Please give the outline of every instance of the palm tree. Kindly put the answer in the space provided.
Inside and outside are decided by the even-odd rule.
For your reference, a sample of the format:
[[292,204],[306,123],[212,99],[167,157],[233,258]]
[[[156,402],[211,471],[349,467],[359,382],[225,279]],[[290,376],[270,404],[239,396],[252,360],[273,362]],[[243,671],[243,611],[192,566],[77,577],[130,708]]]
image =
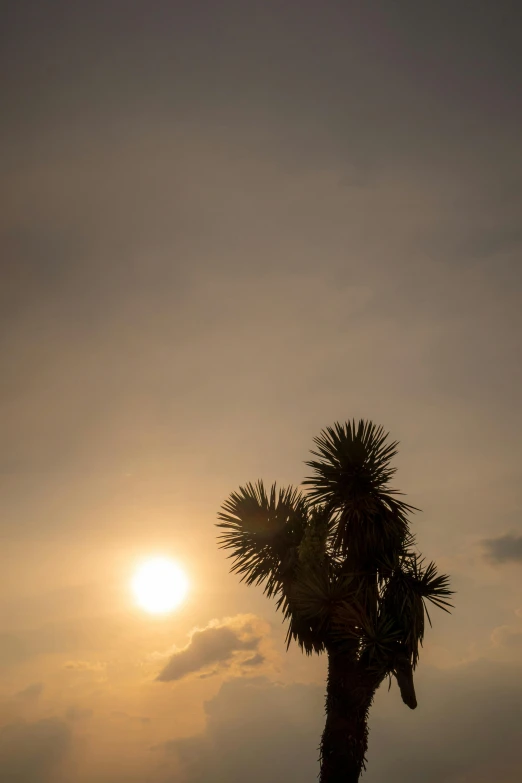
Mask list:
[[317,449],[311,452],[315,459],[306,463],[314,473],[302,483],[308,487],[306,494],[292,487],[278,490],[275,483],[267,493],[262,481],[247,484],[229,496],[219,514],[220,546],[231,551],[232,568],[246,583],[263,585],[266,595],[274,598],[287,624],[287,645],[294,639],[307,654],[327,652],[328,658],[326,721],[320,747],[321,783],[356,783],[365,767],[368,734],[367,717],[377,688],[387,676],[396,678],[403,701],[411,710],[417,706],[413,678],[424,634],[428,601],[448,612],[450,591],[448,575],[438,575],[435,563],[426,563],[415,549],[415,541],[409,527],[408,515],[417,509],[398,499],[389,482],[395,471],[389,464],[397,452],[397,442],[388,443],[388,434],[374,423],[362,421],[330,426],[314,439]]

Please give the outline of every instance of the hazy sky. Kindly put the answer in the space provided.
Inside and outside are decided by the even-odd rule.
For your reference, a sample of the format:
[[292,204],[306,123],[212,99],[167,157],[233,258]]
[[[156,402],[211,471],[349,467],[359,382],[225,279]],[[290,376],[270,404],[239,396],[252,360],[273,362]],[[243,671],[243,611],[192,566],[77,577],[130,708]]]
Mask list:
[[[521,6],[513,0],[410,0],[185,0],[15,0],[3,6],[0,26],[1,132],[0,425],[2,433],[0,551],[0,783],[254,783],[316,780],[326,660],[285,653],[280,619],[259,592],[238,585],[215,541],[215,514],[227,494],[248,479],[300,484],[313,437],[336,420],[364,417],[383,425],[401,443],[397,484],[423,512],[414,519],[420,548],[451,574],[458,593],[453,618],[438,613],[417,674],[419,708],[410,714],[394,687],[379,691],[371,722],[369,783],[516,783],[522,774],[519,739],[522,728],[522,363]],[[152,554],[171,555],[184,567],[193,586],[181,610],[156,619],[135,607],[128,585],[137,562]]]

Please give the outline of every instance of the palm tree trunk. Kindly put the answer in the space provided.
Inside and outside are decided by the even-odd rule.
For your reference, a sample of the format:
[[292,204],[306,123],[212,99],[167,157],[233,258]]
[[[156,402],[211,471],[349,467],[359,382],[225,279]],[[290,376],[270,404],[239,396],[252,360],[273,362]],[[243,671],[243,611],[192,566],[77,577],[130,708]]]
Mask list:
[[376,690],[380,683],[380,678],[362,668],[353,654],[349,654],[333,649],[328,649],[329,659],[326,704],[326,723],[321,742],[321,762],[320,783],[357,783],[364,767],[368,741],[368,713]]

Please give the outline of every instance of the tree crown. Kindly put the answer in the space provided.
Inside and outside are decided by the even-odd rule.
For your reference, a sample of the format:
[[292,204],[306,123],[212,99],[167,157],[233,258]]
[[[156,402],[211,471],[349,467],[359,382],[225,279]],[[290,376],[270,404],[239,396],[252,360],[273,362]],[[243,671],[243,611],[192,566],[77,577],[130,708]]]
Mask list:
[[295,640],[306,653],[336,649],[345,651],[364,666],[378,670],[383,676],[394,673],[399,681],[401,669],[416,666],[425,631],[425,617],[431,625],[427,603],[449,612],[449,576],[438,574],[435,563],[425,561],[416,549],[409,518],[416,509],[398,498],[402,494],[388,485],[396,470],[390,464],[397,451],[397,442],[389,443],[383,428],[362,420],[327,427],[314,441],[313,460],[306,462],[313,474],[304,480],[305,492],[292,487],[279,490],[274,483],[267,492],[262,481],[247,484],[229,496],[219,513],[220,546],[228,550],[233,562],[231,567],[246,583],[263,585],[265,593],[275,599],[288,625],[287,642]]

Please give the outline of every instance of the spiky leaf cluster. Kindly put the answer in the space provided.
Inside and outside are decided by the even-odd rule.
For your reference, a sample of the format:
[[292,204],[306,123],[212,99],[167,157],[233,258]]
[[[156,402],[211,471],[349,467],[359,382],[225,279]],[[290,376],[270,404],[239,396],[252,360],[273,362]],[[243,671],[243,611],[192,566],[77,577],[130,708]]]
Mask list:
[[220,546],[231,551],[229,555],[233,560],[231,571],[238,573],[247,584],[264,584],[264,590],[268,597],[281,594],[284,578],[290,576],[298,562],[298,548],[302,541],[308,522],[308,506],[306,498],[297,490],[292,487],[278,490],[274,483],[268,493],[261,480],[255,484],[249,483],[230,495],[218,515],[218,527],[225,531],[218,538]]
[[305,462],[315,473],[302,483],[311,488],[308,496],[312,503],[325,503],[336,520],[336,533],[333,543],[334,548],[355,562],[370,560],[382,553],[384,555],[401,547],[408,534],[408,513],[416,509],[397,499],[398,492],[389,487],[389,481],[397,470],[389,465],[391,460],[397,453],[397,442],[387,443],[387,436],[382,427],[361,420],[356,428],[355,421],[329,427],[313,440],[317,448],[311,452],[317,459]]

